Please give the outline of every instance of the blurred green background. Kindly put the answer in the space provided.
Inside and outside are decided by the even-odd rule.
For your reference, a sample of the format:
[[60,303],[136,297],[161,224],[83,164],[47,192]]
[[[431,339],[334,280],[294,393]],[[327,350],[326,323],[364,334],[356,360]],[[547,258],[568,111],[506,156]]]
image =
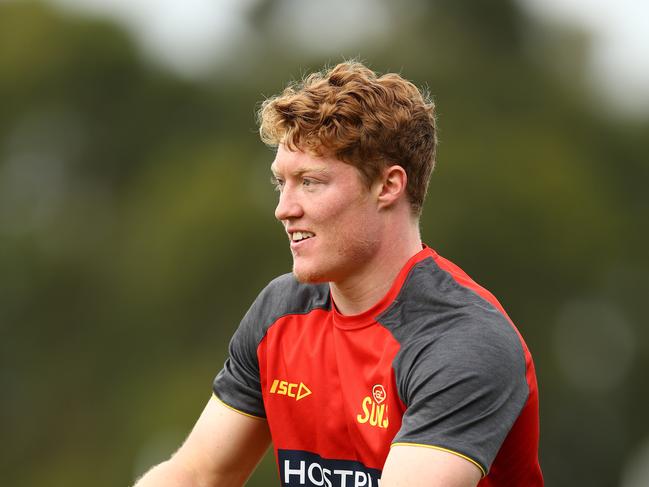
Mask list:
[[[290,269],[289,248],[273,214],[276,196],[267,180],[273,154],[257,140],[254,112],[260,101],[307,71],[357,55],[379,72],[396,71],[432,92],[438,107],[441,144],[421,225],[425,241],[497,295],[525,337],[536,361],[541,398],[541,460],[548,486],[649,486],[648,349],[645,307],[649,286],[647,210],[649,115],[645,112],[624,115],[593,89],[587,61],[592,40],[586,31],[534,17],[517,3],[458,0],[333,2],[309,7],[310,2],[251,0],[219,3],[214,7],[238,10],[236,35],[213,39],[214,64],[170,52],[184,71],[161,62],[123,22],[58,3],[0,1],[0,477],[3,486],[124,486],[177,448],[211,394],[211,381],[225,359],[228,340],[251,301],[271,278]],[[278,485],[272,459],[267,457],[248,485]]]

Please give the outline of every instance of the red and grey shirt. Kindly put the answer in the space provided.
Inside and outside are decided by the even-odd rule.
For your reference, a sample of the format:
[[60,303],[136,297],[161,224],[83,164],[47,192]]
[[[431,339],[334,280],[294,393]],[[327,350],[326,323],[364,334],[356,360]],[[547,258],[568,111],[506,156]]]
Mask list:
[[245,414],[268,419],[282,486],[326,486],[365,487],[376,486],[391,445],[416,445],[452,452],[474,463],[484,473],[478,487],[513,486],[538,487],[544,485],[538,461],[539,414],[537,385],[532,358],[523,339],[495,297],[468,277],[461,269],[426,246],[406,263],[383,299],[361,315],[342,316],[333,304],[328,284],[301,284],[290,273],[273,280],[258,296],[231,340],[228,359],[212,385],[215,396],[228,406]]

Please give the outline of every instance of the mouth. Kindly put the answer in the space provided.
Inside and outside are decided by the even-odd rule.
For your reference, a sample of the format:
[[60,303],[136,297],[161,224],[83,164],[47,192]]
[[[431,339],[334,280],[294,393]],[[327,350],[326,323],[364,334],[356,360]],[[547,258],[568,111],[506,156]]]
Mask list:
[[290,243],[290,247],[293,252],[295,252],[304,248],[307,246],[310,246],[310,241],[316,236],[313,232],[303,231],[292,231],[288,233]]
[[305,231],[296,231],[292,232],[289,232],[289,238],[292,243],[296,243],[304,241],[310,238],[316,237],[315,236],[315,234],[311,232]]

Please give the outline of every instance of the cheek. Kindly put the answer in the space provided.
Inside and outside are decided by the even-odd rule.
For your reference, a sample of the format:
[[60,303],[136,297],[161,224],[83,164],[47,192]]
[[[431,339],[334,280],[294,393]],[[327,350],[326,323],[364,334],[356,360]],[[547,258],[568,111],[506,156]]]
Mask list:
[[375,214],[369,211],[364,212],[359,209],[354,210],[340,215],[332,224],[328,231],[334,240],[336,240],[339,253],[352,254],[365,254],[375,248],[379,240],[380,234],[379,223]]
[[352,233],[357,229],[365,225],[364,214],[357,208],[355,208],[348,203],[342,205],[329,215],[325,229],[331,235],[335,237],[342,237],[343,234]]
[[[376,213],[372,211],[368,196],[359,187],[352,186],[337,194],[322,200],[312,206],[311,213],[315,224],[316,221],[326,239],[341,244],[345,241],[364,239],[372,236],[376,229]],[[354,197],[346,196],[353,193]]]
[[336,198],[332,200],[314,205],[313,209],[311,213],[313,220],[322,225],[322,229],[329,233],[334,228],[342,227],[346,226],[348,222],[354,218],[354,213],[351,209],[351,202]]

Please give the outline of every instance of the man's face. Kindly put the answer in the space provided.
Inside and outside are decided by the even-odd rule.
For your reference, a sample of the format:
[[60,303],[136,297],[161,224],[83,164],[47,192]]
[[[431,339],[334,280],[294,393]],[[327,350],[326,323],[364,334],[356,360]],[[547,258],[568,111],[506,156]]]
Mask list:
[[363,269],[376,253],[380,242],[381,224],[375,198],[362,180],[359,172],[355,167],[333,158],[319,158],[300,151],[291,151],[280,145],[275,159],[271,167],[279,192],[279,200],[275,213],[276,218],[281,221],[288,235],[293,259],[293,273],[300,282],[341,282]]

